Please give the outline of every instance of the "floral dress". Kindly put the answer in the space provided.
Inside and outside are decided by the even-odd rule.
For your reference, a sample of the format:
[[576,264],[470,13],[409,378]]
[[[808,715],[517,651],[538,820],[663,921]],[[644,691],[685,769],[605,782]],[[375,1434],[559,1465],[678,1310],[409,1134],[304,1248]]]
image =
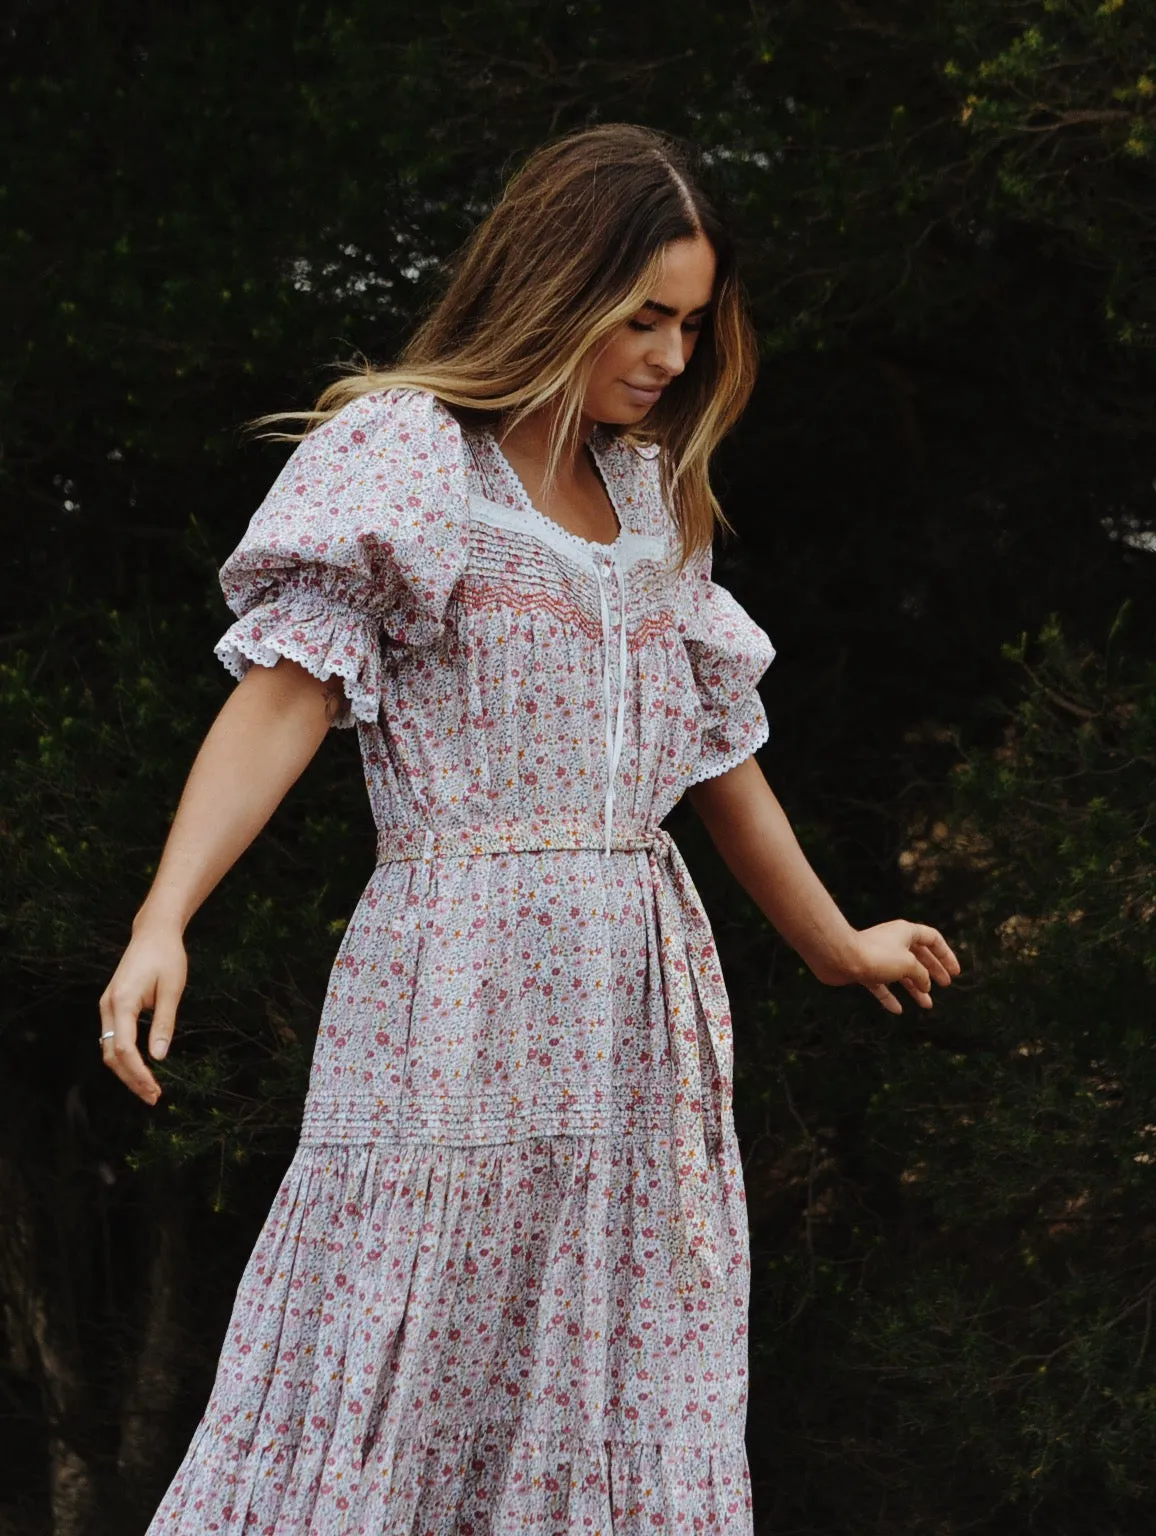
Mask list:
[[597,428],[589,446],[621,527],[612,545],[580,539],[534,508],[491,433],[466,429],[429,393],[401,389],[360,397],[299,443],[220,575],[235,621],[215,649],[234,676],[288,656],[317,676],[341,676],[349,705],[337,725],[356,725],[378,839],[376,865],[339,946],[321,1018],[299,1144],[241,1280],[211,1397],[148,1536],[246,1531],[258,1536],[653,1536],[654,1531],[750,1533],[750,1490],[745,1448],[749,1252],[742,1169],[733,1123],[731,1019],[708,922],[681,857],[661,822],[689,785],[737,766],[766,740],[768,723],[755,686],[775,653],[766,635],[711,577],[709,555],[675,573],[676,531],[663,499],[656,454]]

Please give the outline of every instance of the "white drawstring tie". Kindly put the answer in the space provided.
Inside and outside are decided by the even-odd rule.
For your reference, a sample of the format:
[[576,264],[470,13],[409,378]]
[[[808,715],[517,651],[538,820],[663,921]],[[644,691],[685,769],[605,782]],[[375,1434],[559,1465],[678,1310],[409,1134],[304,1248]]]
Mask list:
[[605,741],[607,772],[607,786],[604,809],[605,831],[605,853],[611,852],[615,781],[623,743],[628,655],[625,575],[620,561],[612,560],[618,582],[619,596],[619,650],[616,710],[612,705],[611,658],[611,621],[601,565],[596,557],[592,563],[600,600],[603,648],[603,693],[605,720]]

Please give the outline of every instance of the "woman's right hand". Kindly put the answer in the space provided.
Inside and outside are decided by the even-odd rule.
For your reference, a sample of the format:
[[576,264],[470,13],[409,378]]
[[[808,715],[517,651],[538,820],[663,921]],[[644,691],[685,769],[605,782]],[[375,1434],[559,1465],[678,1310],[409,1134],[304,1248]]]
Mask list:
[[144,924],[135,932],[99,1002],[102,1035],[112,1031],[112,1038],[101,1039],[102,1060],[137,1095],[152,1106],[159,1098],[162,1090],[142,1057],[138,1043],[139,1016],[144,1008],[153,1010],[148,1045],[150,1055],[157,1061],[164,1058],[175,1029],[177,1006],[187,980],[187,956],[179,926],[166,924]]
[[102,1059],[135,1094],[154,1105],[161,1090],[138,1049],[138,1023],[141,1010],[153,1009],[148,1048],[154,1060],[163,1059],[174,1032],[176,1009],[187,979],[187,959],[183,939],[185,927],[204,899],[247,848],[318,749],[345,698],[342,680],[328,675],[321,680],[296,663],[280,657],[274,666],[253,665],[232,691],[212,725],[192,767],[149,892],[132,924],[132,938],[100,1002]]

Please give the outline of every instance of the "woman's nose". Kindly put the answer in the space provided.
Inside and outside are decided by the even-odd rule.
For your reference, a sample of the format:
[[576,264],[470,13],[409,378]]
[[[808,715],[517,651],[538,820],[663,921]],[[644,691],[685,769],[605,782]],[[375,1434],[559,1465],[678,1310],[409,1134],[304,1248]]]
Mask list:
[[682,336],[680,331],[656,336],[655,343],[647,360],[653,366],[660,368],[669,375],[676,376],[685,369],[685,361]]

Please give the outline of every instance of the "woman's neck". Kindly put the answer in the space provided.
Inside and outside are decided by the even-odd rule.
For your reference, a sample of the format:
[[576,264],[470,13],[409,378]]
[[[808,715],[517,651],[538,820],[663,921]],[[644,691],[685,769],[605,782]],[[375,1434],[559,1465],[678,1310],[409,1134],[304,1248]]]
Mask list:
[[[549,453],[550,439],[556,416],[555,410],[549,406],[539,409],[510,429],[498,428],[497,437],[501,447],[545,467]],[[580,418],[578,440],[565,453],[558,467],[559,478],[564,481],[574,478],[578,474],[584,447],[596,424],[584,414]]]

